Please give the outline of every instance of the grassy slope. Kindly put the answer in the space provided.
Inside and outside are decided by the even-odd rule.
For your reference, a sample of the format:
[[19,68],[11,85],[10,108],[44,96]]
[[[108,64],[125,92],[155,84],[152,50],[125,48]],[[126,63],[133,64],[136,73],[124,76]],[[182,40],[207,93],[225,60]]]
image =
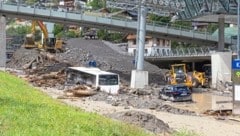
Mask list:
[[71,135],[84,136],[142,136],[147,135],[142,131],[136,128],[128,125],[124,125],[117,122],[114,122],[101,116],[91,113],[87,113],[78,109],[68,106],[52,99],[41,92],[29,87],[27,83],[13,76],[0,72],[0,135],[17,136],[15,135],[34,136],[67,136]]

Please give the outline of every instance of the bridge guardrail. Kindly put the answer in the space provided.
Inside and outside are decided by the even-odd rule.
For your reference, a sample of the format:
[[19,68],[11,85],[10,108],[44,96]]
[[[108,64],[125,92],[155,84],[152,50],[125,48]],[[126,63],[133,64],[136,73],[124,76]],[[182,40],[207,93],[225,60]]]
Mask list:
[[175,57],[182,57],[199,56],[208,56],[212,53],[210,48],[206,47],[207,48],[203,48],[199,47],[201,48],[188,48],[172,49],[167,51],[165,50],[154,50],[150,53],[152,54],[146,55],[145,53],[145,57],[153,57],[158,58]]
[[[137,25],[137,21],[117,18],[108,17],[100,16],[102,17],[97,16],[93,16],[85,15],[85,14],[81,12],[81,13],[64,12],[64,16],[60,16],[61,11],[57,11],[52,9],[46,9],[38,8],[30,6],[23,6],[19,4],[7,4],[2,2],[1,0],[1,4],[0,9],[10,11],[14,10],[12,9],[4,9],[4,5],[5,6],[9,5],[16,6],[16,11],[20,13],[24,11],[25,14],[25,12],[30,14],[31,10],[35,14],[44,15],[49,13],[49,17],[56,15],[56,17],[68,18],[70,16],[79,18],[79,16],[76,15],[80,15],[79,21],[80,20],[87,21],[94,21],[98,23],[102,23],[118,26],[122,26],[134,29],[136,29]],[[185,27],[174,25],[165,24],[160,22],[147,22],[147,31],[152,31],[156,32],[169,33],[169,34],[181,36],[186,37],[212,41],[218,41],[218,37],[215,37],[211,35],[212,34],[206,31],[204,32],[197,30],[190,29],[187,27]],[[226,43],[231,43],[231,39],[225,39]]]

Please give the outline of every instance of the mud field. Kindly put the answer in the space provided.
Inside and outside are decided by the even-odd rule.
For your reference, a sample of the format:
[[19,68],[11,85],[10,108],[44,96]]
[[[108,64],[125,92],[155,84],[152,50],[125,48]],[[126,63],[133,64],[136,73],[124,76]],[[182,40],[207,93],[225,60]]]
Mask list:
[[[130,89],[129,87],[131,71],[134,67],[132,63],[133,57],[127,55],[123,55],[124,48],[118,47],[109,47],[110,45],[98,40],[70,39],[65,46],[66,52],[53,54],[35,49],[28,49],[21,48],[15,52],[11,61],[7,65],[8,68],[21,70],[25,72],[20,74],[17,72],[11,71],[12,73],[20,76],[36,87],[38,87],[43,91],[47,93],[51,96],[73,106],[77,106],[91,112],[96,112],[109,117],[120,120],[137,125],[153,133],[160,134],[168,134],[172,132],[176,129],[168,124],[170,122],[165,122],[158,117],[158,113],[164,113],[178,115],[180,119],[182,115],[191,118],[195,118],[205,116],[190,107],[195,103],[193,102],[185,102],[178,104],[159,99],[158,95],[159,91],[164,85],[164,75],[162,74],[166,72],[147,62],[144,62],[144,67],[149,73],[149,81],[151,84],[147,87],[143,89]],[[97,67],[103,70],[110,71],[120,74],[121,84],[121,88],[118,95],[110,95],[89,86],[70,86],[65,82],[66,78],[65,71],[68,66],[87,66],[90,60],[95,60],[97,63]],[[192,130],[199,132],[198,128]],[[151,114],[150,112],[153,112],[157,114]],[[214,132],[209,133],[214,135]]]

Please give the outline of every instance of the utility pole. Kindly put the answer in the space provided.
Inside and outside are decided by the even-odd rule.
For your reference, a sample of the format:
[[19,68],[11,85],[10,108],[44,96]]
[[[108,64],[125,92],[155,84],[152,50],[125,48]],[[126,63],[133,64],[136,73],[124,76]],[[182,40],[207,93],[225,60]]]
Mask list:
[[140,9],[140,13],[138,13],[140,17],[137,19],[141,19],[137,21],[139,22],[139,28],[138,32],[139,30],[138,37],[139,37],[138,42],[138,51],[137,66],[137,70],[143,70],[144,68],[143,64],[144,62],[144,56],[145,46],[145,42],[146,26],[146,15],[147,13],[145,5],[145,0],[143,0],[139,3],[142,5],[139,5]]
[[147,12],[161,16],[169,16],[170,13],[179,11],[180,10],[184,9],[186,5],[185,1],[173,0],[143,0],[107,0],[106,6],[112,8],[116,8],[124,10],[131,10],[136,11],[137,9],[138,15],[138,20],[136,28],[136,42],[137,44],[135,58],[135,64],[136,70],[132,70],[131,77],[131,88],[144,88],[147,84],[148,86],[148,71],[144,71],[144,58],[145,46],[146,26],[146,20]]

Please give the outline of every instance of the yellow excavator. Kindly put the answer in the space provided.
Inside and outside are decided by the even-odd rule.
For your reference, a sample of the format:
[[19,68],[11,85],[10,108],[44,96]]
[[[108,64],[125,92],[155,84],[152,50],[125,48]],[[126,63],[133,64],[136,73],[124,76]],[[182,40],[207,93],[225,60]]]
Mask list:
[[[27,34],[25,38],[24,47],[29,49],[30,48],[36,48],[43,49],[47,51],[54,52],[58,51],[62,52],[63,50],[63,41],[60,39],[53,37],[49,37],[48,30],[47,32],[47,27],[44,25],[42,21],[32,21],[32,32],[31,34]],[[35,36],[36,23],[39,26],[43,34],[42,43],[38,42],[35,41]]]
[[24,41],[24,45],[23,43],[24,47],[25,48],[27,49],[38,48],[38,44],[35,40],[35,36],[36,28],[35,29],[36,25],[36,21],[32,21],[31,32],[31,33],[26,35]]
[[186,64],[172,64],[171,67],[170,71],[167,72],[165,76],[168,83],[173,85],[178,84],[183,84],[189,87],[189,88],[202,86],[206,86],[206,83],[207,81],[205,77],[205,73],[204,72],[200,72],[194,71],[190,74],[188,74],[186,68]]

